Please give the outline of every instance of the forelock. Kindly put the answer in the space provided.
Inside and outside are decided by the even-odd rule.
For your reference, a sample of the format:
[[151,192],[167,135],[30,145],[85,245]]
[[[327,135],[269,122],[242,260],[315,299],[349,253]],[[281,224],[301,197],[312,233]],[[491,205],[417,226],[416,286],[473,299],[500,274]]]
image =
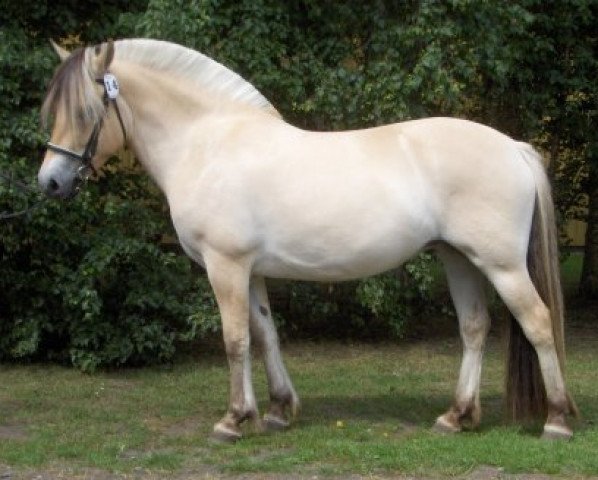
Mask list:
[[85,48],[78,48],[57,69],[49,85],[41,112],[42,124],[47,127],[51,118],[55,119],[59,113],[66,116],[65,120],[68,127],[73,131],[87,124],[96,122],[103,113],[103,105],[94,88],[94,81],[90,76],[86,63]]

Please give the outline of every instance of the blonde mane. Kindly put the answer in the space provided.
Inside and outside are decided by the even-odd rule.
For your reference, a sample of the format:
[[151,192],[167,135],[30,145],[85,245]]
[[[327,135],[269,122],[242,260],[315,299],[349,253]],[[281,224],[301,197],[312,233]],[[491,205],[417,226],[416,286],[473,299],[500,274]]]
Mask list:
[[[205,89],[218,93],[233,101],[269,111],[276,115],[280,115],[267,99],[252,85],[237,74],[209,57],[191,49],[165,41],[146,39],[127,39],[114,42],[115,52],[115,59],[139,64],[149,68],[178,75]],[[46,126],[49,117],[56,115],[58,109],[62,108],[70,128],[74,130],[98,122],[103,115],[105,108],[101,98],[97,95],[95,79],[91,78],[88,66],[95,46],[75,50],[58,68],[51,82],[41,111],[42,121]]]
[[205,55],[196,51],[170,42],[148,39],[128,39],[115,41],[115,59],[127,61],[140,64],[149,68],[178,75],[202,87],[222,94],[232,100],[259,108],[275,110],[269,101],[252,85],[236,73]]

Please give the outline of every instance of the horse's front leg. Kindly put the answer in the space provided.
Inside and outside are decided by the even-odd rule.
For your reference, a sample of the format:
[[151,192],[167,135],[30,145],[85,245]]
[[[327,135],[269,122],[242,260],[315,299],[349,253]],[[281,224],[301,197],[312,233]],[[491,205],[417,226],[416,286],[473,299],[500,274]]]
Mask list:
[[253,420],[257,426],[261,428],[252,382],[251,371],[249,320],[250,311],[249,288],[249,281],[250,275],[249,268],[244,262],[218,256],[205,262],[208,276],[217,300],[221,317],[224,340],[230,371],[230,397],[228,410],[224,417],[214,425],[213,438],[220,441],[234,441],[241,438],[240,424],[247,419]]
[[269,389],[270,403],[264,418],[265,427],[269,430],[280,430],[289,426],[289,420],[287,414],[288,409],[294,418],[300,407],[299,399],[295,391],[282,359],[277,332],[273,321],[264,277],[252,277],[250,285],[250,329],[252,338],[261,351],[265,366]]

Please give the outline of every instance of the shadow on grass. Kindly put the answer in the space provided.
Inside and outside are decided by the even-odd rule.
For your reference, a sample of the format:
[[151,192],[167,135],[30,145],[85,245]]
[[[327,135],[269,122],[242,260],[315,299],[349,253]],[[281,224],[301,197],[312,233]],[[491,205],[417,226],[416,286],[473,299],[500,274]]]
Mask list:
[[[302,409],[298,427],[307,426],[315,426],[338,422],[370,422],[374,424],[393,424],[399,428],[406,427],[421,430],[431,429],[438,415],[446,411],[451,404],[453,398],[448,395],[415,395],[389,393],[380,395],[329,396],[303,396],[302,401]],[[543,431],[543,419],[533,419],[516,422],[509,420],[504,414],[502,396],[493,395],[482,398],[482,417],[481,424],[472,430],[465,425],[464,432],[473,431],[477,433],[485,433],[498,427],[511,426],[518,426],[522,435],[533,437],[538,437]],[[572,427],[578,433],[588,430],[594,430],[598,424],[598,418],[593,408],[588,407],[588,416],[569,419]],[[581,396],[577,400],[582,410],[584,405],[592,406],[596,398]]]
[[[433,424],[437,416],[446,411],[453,401],[450,395],[440,395],[432,394],[426,395],[398,393],[392,392],[387,394],[341,396],[337,395],[317,396],[302,396],[302,424],[312,424],[342,420],[385,422],[401,421],[411,424],[424,426]],[[500,403],[500,397],[488,399],[492,404]],[[490,417],[495,418],[498,414],[494,413]]]

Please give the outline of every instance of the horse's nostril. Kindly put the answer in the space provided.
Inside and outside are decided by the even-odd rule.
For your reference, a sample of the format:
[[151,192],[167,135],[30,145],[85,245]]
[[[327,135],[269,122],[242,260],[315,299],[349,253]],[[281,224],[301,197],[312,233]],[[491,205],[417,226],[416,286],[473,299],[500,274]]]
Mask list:
[[60,187],[57,181],[51,178],[48,184],[48,189],[50,192],[54,192],[58,191]]

